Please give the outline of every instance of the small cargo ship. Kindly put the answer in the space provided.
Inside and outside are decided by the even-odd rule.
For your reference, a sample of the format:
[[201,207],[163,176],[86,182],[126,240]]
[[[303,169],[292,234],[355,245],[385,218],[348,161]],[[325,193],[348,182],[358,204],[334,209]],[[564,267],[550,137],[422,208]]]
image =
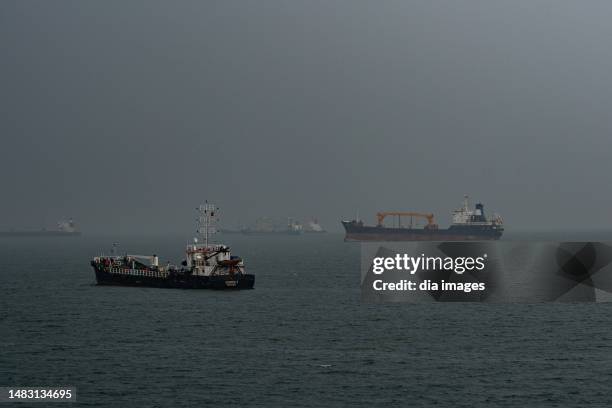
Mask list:
[[[461,241],[484,240],[497,240],[501,238],[504,230],[502,217],[495,214],[490,218],[485,215],[483,203],[476,204],[474,210],[470,210],[468,197],[466,195],[462,206],[453,212],[452,225],[446,229],[440,229],[434,220],[434,215],[430,213],[408,212],[377,212],[377,226],[366,226],[362,221],[357,219],[350,221],[341,221],[346,232],[345,241]],[[386,217],[396,217],[396,224],[390,227],[383,225]],[[422,227],[416,227],[413,223],[414,219],[423,219],[427,223]],[[410,219],[408,225],[402,225],[402,217]]]
[[0,231],[0,237],[71,237],[80,236],[81,232],[77,230],[74,220],[71,219],[67,220],[58,221],[56,229],[48,229],[44,228],[39,230],[20,230],[12,229],[4,231]]
[[160,266],[158,255],[131,255],[115,256],[115,245],[111,255],[105,255],[94,257],[91,263],[96,276],[97,284],[102,285],[143,286],[165,288],[200,289],[253,289],[255,280],[255,275],[245,273],[243,260],[239,257],[231,255],[230,246],[210,243],[210,237],[215,231],[214,222],[217,216],[218,210],[213,204],[207,203],[198,207],[198,226],[197,233],[204,242],[199,244],[199,237],[194,238],[194,243],[186,245],[186,258],[179,267],[172,265]]

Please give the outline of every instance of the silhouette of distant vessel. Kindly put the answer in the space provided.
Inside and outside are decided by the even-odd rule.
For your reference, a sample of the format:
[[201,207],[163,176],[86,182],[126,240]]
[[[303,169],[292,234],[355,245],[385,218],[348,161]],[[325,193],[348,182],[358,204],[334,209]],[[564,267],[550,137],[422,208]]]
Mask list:
[[304,231],[302,224],[291,218],[288,218],[286,226],[280,226],[271,221],[269,218],[264,217],[257,220],[254,226],[243,228],[240,232],[246,235],[301,235]]
[[317,234],[326,233],[327,231],[321,226],[316,218],[312,218],[307,224],[306,222],[306,227],[304,228],[304,232],[306,233],[313,234]]
[[40,230],[20,230],[12,229],[5,231],[0,231],[0,236],[5,237],[69,237],[80,236],[81,232],[77,230],[76,226],[73,219],[59,221],[56,229],[48,230],[44,228]]
[[313,234],[319,234],[328,232],[318,223],[316,217],[303,224],[292,218],[288,218],[286,224],[282,224],[267,217],[261,217],[251,226],[233,229],[229,228],[223,228],[218,231],[224,234],[264,235],[290,235]]

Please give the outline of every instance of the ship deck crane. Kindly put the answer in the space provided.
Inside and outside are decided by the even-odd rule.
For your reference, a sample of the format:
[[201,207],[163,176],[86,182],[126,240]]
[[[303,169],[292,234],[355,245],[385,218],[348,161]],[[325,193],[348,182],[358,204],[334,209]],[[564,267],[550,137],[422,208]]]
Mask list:
[[423,218],[427,220],[427,225],[423,228],[428,229],[438,229],[438,225],[434,222],[434,215],[430,213],[408,212],[378,212],[377,214],[378,226],[382,228],[384,220],[387,216],[398,216],[398,226],[401,227],[401,217],[410,217],[411,221],[410,225],[412,228],[412,218]]

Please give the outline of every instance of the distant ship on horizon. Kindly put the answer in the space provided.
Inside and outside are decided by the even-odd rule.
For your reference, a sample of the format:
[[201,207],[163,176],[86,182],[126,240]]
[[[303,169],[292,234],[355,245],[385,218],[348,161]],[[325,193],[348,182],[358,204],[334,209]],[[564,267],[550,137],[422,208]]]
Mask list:
[[[504,231],[503,221],[501,217],[495,214],[491,217],[487,217],[484,212],[484,206],[481,202],[476,204],[474,210],[469,209],[468,195],[466,195],[462,206],[453,212],[453,221],[450,227],[445,229],[440,229],[434,220],[434,215],[430,213],[406,212],[377,212],[377,225],[373,226],[365,225],[362,220],[357,219],[350,221],[341,221],[346,232],[345,241],[461,241],[484,240],[496,240],[500,239]],[[385,217],[396,217],[396,223],[392,226],[384,226]],[[424,227],[418,227],[413,224],[414,218],[419,219],[425,219],[427,223]],[[402,217],[410,219],[408,225],[402,224]]]
[[266,217],[257,219],[254,226],[243,228],[240,232],[246,235],[268,235],[272,234],[289,235],[301,235],[304,231],[303,225],[294,219],[289,217],[286,225],[282,226],[275,223],[270,219]]
[[230,229],[232,228],[223,228],[218,231],[224,234],[262,235],[291,235],[314,234],[326,233],[327,231],[321,226],[316,218],[312,218],[308,222],[302,223],[290,217],[286,219],[288,223],[284,224],[267,217],[260,217],[252,226]]
[[43,228],[39,230],[23,230],[11,229],[3,231],[0,231],[0,237],[51,237],[80,236],[81,232],[77,230],[76,225],[72,218],[67,220],[62,220],[57,223],[56,229],[49,229]]
[[304,228],[304,232],[307,233],[315,234],[326,233],[327,231],[321,226],[316,218],[311,219],[307,224],[306,222],[306,227]]

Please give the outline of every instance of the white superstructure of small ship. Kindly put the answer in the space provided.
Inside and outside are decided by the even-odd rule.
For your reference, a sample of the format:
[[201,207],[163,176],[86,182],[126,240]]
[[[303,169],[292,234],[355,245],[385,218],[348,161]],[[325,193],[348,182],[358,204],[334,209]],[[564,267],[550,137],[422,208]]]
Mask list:
[[[244,264],[241,258],[232,256],[228,245],[216,244],[211,242],[211,236],[217,232],[215,224],[217,220],[218,209],[212,204],[207,203],[198,207],[198,211],[199,215],[197,219],[198,227],[197,232],[199,236],[203,238],[203,242],[199,242],[199,237],[194,237],[194,243],[187,245],[185,265],[196,276],[212,276],[218,274],[222,274],[229,273],[230,269],[237,273],[244,273]],[[231,264],[232,268],[228,268]]]
[[71,218],[67,220],[62,220],[57,223],[57,230],[62,232],[69,233],[74,233],[78,230],[76,230],[76,226],[74,220]]
[[327,232],[319,223],[317,219],[313,218],[306,223],[306,227],[303,232],[310,233],[323,233]]

